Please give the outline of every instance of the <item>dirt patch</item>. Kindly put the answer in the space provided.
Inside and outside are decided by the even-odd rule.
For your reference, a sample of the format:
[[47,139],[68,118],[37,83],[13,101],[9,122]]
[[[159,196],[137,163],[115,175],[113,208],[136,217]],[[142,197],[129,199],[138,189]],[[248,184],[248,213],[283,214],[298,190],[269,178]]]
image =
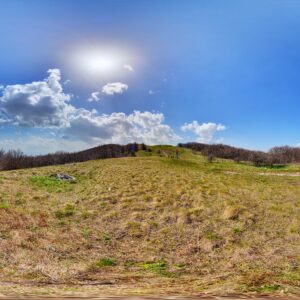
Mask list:
[[269,176],[279,176],[286,177],[284,176],[291,177],[300,177],[300,173],[282,173],[268,172],[250,173],[244,173],[232,171],[226,171],[223,173],[230,175],[248,174],[252,175]]

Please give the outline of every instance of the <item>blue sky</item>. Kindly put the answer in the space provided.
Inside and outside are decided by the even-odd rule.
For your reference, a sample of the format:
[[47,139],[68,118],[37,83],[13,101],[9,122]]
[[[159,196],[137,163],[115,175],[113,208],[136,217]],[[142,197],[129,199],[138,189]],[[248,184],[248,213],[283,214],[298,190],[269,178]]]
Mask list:
[[275,145],[297,145],[300,141],[300,124],[299,120],[300,96],[300,2],[287,0],[215,1],[189,0],[185,1],[149,0],[126,1],[58,0],[45,1],[33,0],[0,0],[0,100],[0,146],[6,148],[19,148],[28,153],[42,153],[59,150],[77,150],[103,143],[114,142],[124,143],[133,141],[144,142],[151,144],[196,141],[212,143],[217,142],[254,149],[266,150]]

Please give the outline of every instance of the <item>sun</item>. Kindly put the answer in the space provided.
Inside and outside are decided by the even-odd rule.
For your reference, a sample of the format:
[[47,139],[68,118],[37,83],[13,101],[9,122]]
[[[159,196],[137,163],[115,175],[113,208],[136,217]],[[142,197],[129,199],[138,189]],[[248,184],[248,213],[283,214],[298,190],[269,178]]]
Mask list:
[[92,48],[81,48],[74,51],[70,58],[71,58],[71,65],[80,73],[84,73],[88,76],[96,76],[108,74],[112,74],[120,70],[126,61],[125,55],[118,51],[110,49]]
[[107,54],[99,53],[86,53],[82,55],[81,61],[82,67],[86,69],[86,70],[94,73],[109,72],[114,70],[117,66],[118,59],[117,58],[112,56],[108,56]]
[[143,59],[138,52],[125,44],[119,44],[105,45],[81,42],[77,44],[70,45],[60,54],[61,62],[68,77],[79,85],[82,86],[94,86],[99,85],[99,82],[103,82],[110,80],[125,80],[128,78],[132,78],[136,75],[133,71],[139,68],[143,63]]

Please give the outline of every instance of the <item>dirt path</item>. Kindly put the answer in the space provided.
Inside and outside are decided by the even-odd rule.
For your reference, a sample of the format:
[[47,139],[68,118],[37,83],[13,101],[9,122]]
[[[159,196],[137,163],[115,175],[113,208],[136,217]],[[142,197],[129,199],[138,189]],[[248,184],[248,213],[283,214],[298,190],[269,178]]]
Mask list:
[[300,177],[300,173],[280,173],[268,172],[250,173],[244,173],[232,171],[225,171],[224,173],[229,175],[246,174],[256,175],[265,176],[274,176],[291,177]]

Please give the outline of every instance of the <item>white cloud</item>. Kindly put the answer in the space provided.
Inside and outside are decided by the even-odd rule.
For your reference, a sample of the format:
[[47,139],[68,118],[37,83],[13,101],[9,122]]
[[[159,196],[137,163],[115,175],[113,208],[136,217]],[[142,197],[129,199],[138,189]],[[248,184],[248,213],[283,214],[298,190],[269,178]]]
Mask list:
[[49,75],[45,80],[22,85],[20,84],[4,86],[3,95],[0,99],[0,104],[6,114],[12,116],[16,124],[31,127],[64,127],[68,125],[68,115],[73,112],[75,108],[67,102],[71,99],[70,95],[64,93],[60,82],[61,78],[60,69],[51,69],[47,71]]
[[85,109],[78,109],[74,114],[70,116],[70,126],[66,128],[62,128],[55,132],[50,132],[51,137],[42,137],[33,135],[17,137],[13,139],[0,139],[1,147],[6,150],[11,149],[19,149],[26,153],[35,154],[44,154],[59,151],[67,151],[71,152],[78,151],[102,144],[112,143],[123,144],[132,142],[145,143],[150,145],[159,144],[165,144],[176,143],[180,141],[180,137],[175,134],[169,125],[164,124],[164,115],[160,113],[145,112],[135,111],[131,114],[119,113],[114,113],[107,115],[98,115],[96,111],[89,111]]
[[108,95],[121,94],[128,89],[128,85],[120,82],[116,82],[112,83],[108,83],[102,87],[102,91],[103,93]]
[[185,123],[181,128],[181,130],[186,131],[184,132],[190,131],[194,133],[197,137],[197,142],[208,143],[213,142],[215,133],[219,131],[222,131],[226,129],[225,125],[213,123],[212,122],[200,124],[196,121],[191,122],[193,123]]
[[0,83],[0,91],[4,89],[4,85],[1,85]]
[[131,72],[134,70],[132,66],[128,64],[123,65],[123,68],[126,69]]
[[100,101],[100,93],[101,92],[97,91],[92,93],[91,94],[90,98],[88,98],[88,102],[95,102],[93,101],[97,102]]
[[153,90],[149,90],[148,93],[149,95],[153,95],[155,92]]
[[170,126],[164,124],[164,115],[160,113],[156,113],[135,111],[131,114],[127,115],[124,113],[113,113],[109,115],[96,115],[89,111],[84,109],[78,109],[76,113],[71,116],[70,121],[70,127],[66,128],[66,133],[79,138],[88,142],[95,142],[99,144],[106,143],[116,143],[143,142],[149,144],[155,144],[174,143],[180,139],[173,131]]
[[[60,70],[56,69],[52,69],[48,71],[49,75],[45,80],[24,84],[11,85],[4,87],[3,95],[0,99],[0,123],[6,123],[10,122],[16,126],[48,129],[56,133],[56,137],[47,138],[35,137],[21,138],[1,140],[3,147],[10,148],[18,148],[29,153],[36,153],[37,149],[41,153],[50,152],[59,150],[74,151],[100,144],[109,143],[122,143],[137,142],[151,144],[166,144],[180,142],[180,137],[174,133],[171,127],[164,122],[164,115],[161,113],[155,113],[147,111],[142,112],[138,111],[128,114],[121,112],[100,115],[95,109],[89,110],[82,108],[77,108],[69,103],[71,96],[64,93],[62,88]],[[120,83],[113,83],[106,86],[105,92],[109,94],[121,92],[127,89],[127,85]],[[94,97],[94,101],[99,98],[100,91],[90,97]]]

